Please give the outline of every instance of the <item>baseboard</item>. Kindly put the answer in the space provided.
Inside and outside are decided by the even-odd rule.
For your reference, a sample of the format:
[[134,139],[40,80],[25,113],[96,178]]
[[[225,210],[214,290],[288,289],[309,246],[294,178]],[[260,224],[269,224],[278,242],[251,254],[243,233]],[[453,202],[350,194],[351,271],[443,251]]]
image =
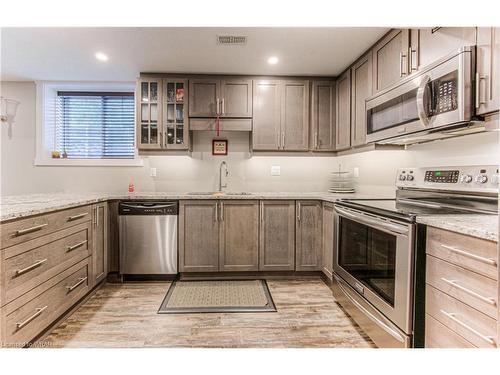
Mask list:
[[200,273],[180,273],[180,280],[191,280],[214,279],[224,280],[225,279],[263,279],[261,278],[270,279],[292,279],[315,278],[321,277],[322,273],[321,271],[261,271],[257,272],[222,272]]

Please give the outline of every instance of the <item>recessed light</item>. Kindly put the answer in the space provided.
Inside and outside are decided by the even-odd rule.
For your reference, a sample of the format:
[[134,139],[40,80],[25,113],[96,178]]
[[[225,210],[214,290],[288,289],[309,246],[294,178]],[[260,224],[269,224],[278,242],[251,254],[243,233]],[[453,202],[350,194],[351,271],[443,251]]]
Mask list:
[[108,56],[102,52],[96,52],[95,55],[96,59],[100,60],[101,61],[108,61]]
[[268,64],[273,65],[277,64],[279,60],[276,56],[271,56],[273,57],[269,57],[267,61],[268,61]]

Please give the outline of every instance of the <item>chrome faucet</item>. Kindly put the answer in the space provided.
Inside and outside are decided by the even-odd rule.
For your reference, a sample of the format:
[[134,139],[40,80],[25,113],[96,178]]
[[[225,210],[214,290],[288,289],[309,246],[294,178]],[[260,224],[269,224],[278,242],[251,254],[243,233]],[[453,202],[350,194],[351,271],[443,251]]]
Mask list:
[[226,188],[227,186],[227,178],[225,181],[224,186],[222,183],[222,168],[224,167],[225,171],[225,175],[226,179],[228,175],[229,174],[227,166],[227,163],[224,161],[222,161],[219,168],[219,190],[217,191],[222,191],[222,188]]

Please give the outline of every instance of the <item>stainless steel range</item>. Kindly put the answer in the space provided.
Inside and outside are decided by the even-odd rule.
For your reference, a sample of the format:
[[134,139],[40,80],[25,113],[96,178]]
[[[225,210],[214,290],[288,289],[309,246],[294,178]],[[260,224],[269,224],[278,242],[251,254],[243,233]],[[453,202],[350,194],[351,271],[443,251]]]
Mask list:
[[472,213],[497,214],[498,200],[498,166],[474,166],[470,167],[406,168],[397,171],[396,186],[396,199],[351,199],[339,201],[335,206],[336,214],[336,233],[337,243],[334,256],[335,295],[341,304],[367,333],[379,347],[418,347],[423,340],[422,306],[424,302],[425,252],[425,227],[416,223],[418,216],[442,214],[468,214]]

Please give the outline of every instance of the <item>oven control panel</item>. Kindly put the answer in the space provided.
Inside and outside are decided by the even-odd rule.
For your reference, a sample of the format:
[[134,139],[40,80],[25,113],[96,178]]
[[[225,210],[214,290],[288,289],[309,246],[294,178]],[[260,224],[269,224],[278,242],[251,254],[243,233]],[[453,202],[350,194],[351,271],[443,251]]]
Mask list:
[[498,192],[499,186],[499,170],[498,166],[465,166],[467,167],[405,168],[398,169],[396,180],[396,187],[401,188],[424,188],[444,190],[469,191],[479,191]]

